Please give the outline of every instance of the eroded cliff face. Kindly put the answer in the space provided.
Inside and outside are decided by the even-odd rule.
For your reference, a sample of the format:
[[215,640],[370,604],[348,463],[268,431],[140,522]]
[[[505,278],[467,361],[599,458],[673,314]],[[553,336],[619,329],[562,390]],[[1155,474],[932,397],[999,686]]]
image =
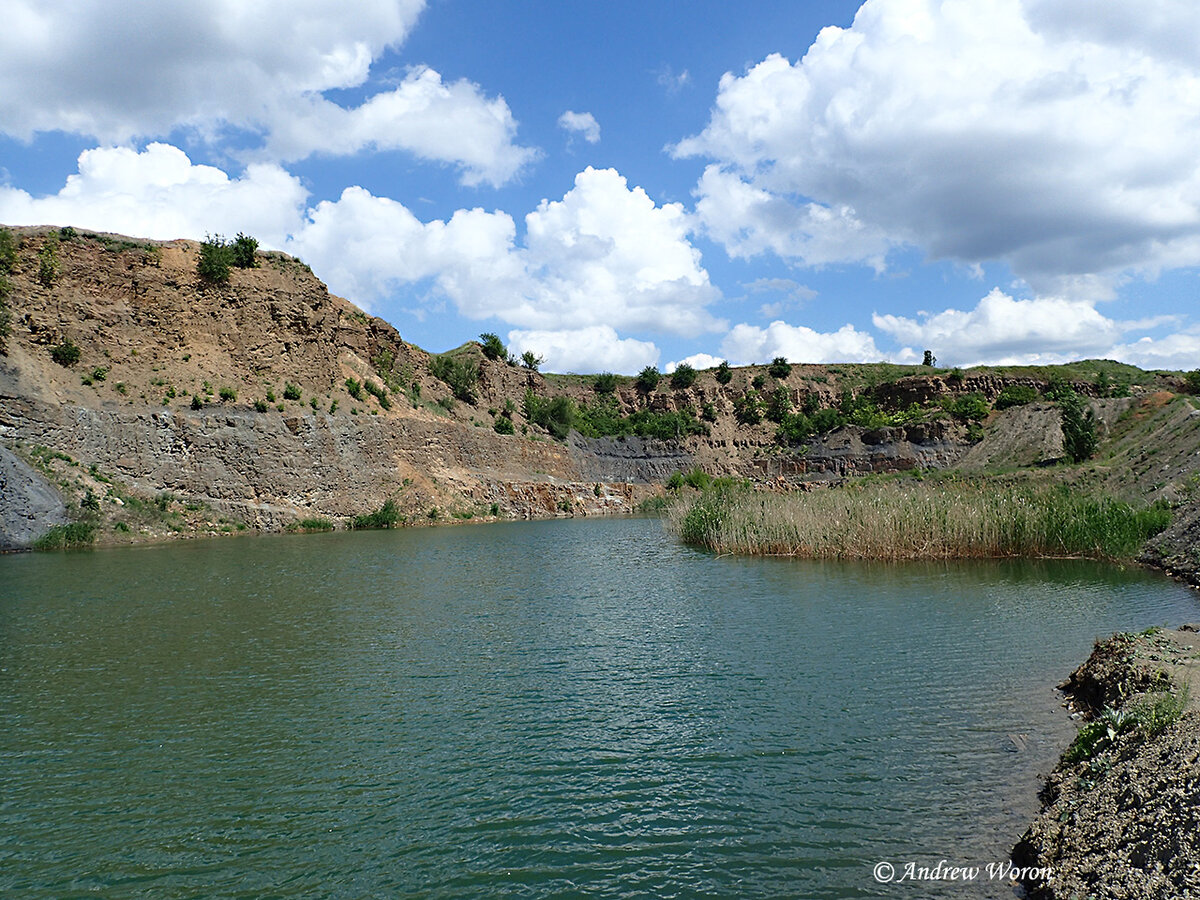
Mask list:
[[[16,229],[23,246],[8,302],[13,314],[12,334],[0,359],[0,443],[41,466],[42,476],[68,492],[152,500],[163,494],[206,504],[229,521],[272,530],[309,517],[341,521],[376,509],[390,498],[411,521],[474,517],[517,518],[627,511],[654,489],[598,477],[586,456],[543,435],[504,435],[494,432],[488,406],[544,387],[541,374],[483,360],[477,404],[455,402],[447,385],[429,374],[429,354],[403,341],[394,328],[332,295],[302,264],[282,255],[266,254],[257,269],[235,270],[229,286],[209,286],[196,275],[197,244],[190,242],[145,243],[84,235],[59,242],[60,273],[48,285],[37,278],[37,254],[58,235],[48,229]],[[382,385],[381,364],[394,384],[386,410],[369,392],[351,396],[346,379]],[[55,362],[55,349],[77,346],[78,360]],[[30,528],[11,533],[10,544],[29,543]],[[63,518],[60,513],[40,515],[42,530]]]

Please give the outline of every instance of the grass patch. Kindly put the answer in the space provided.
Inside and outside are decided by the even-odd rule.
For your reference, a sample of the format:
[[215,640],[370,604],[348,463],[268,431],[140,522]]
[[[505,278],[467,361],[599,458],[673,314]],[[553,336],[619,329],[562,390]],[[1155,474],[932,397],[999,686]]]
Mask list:
[[1064,486],[992,479],[937,481],[865,481],[840,487],[786,495],[768,494],[726,485],[680,501],[671,508],[668,526],[686,543],[719,552],[825,559],[863,558],[885,560],[1038,557],[1134,558],[1147,539],[1162,531],[1170,522],[1170,511],[1161,503],[1141,508],[1091,491]]
[[82,521],[54,526],[33,543],[33,549],[39,551],[50,551],[90,547],[95,540],[97,529],[97,523]]

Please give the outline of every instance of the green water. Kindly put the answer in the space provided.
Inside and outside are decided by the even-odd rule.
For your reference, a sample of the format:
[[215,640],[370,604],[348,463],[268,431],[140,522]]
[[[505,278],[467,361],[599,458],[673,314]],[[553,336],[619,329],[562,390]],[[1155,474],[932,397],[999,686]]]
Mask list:
[[[983,864],[1004,856],[1033,810],[1036,781],[1072,728],[1051,691],[1101,634],[1200,619],[1194,595],[1151,573],[1082,563],[866,566],[716,558],[675,545],[651,520],[595,520],[370,533],[236,539],[86,553],[0,557],[0,897],[121,897],[920,897],[937,893],[920,885],[878,885],[870,873],[878,860]],[[1006,885],[947,888],[945,896],[1012,896]]]

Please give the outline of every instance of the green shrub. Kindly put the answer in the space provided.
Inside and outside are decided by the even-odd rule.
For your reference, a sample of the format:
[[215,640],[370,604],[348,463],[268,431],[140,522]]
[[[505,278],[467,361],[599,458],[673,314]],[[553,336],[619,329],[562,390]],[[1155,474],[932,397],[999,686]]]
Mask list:
[[801,444],[813,435],[815,431],[812,421],[804,412],[787,414],[782,419],[776,432],[775,438],[778,443],[786,445]]
[[254,403],[254,409],[259,413],[264,413],[268,412],[269,408],[267,401],[258,398]]
[[777,386],[767,400],[766,417],[769,421],[776,423],[782,423],[786,417],[792,412],[792,405],[788,390],[782,386]]
[[16,239],[11,230],[6,227],[0,227],[0,275],[8,275],[15,271],[18,260],[18,245]]
[[80,348],[72,342],[70,338],[66,338],[63,342],[57,345],[50,350],[50,354],[53,361],[63,367],[69,367],[74,365],[79,361],[81,354]]
[[378,384],[368,379],[363,382],[363,389],[377,399],[381,408],[385,410],[390,410],[391,406],[386,387]]
[[515,433],[514,425],[512,419],[507,416],[501,415],[496,418],[493,423],[493,428],[496,433],[504,435],[511,435]]
[[198,394],[193,394],[192,397],[190,406],[192,410],[201,410],[205,404]]
[[237,393],[235,389],[227,386],[220,387],[219,396],[222,401],[235,401],[237,397]]
[[532,371],[537,371],[539,367],[544,361],[543,357],[537,355],[531,351],[526,351],[522,352],[521,363],[523,367]]
[[229,263],[233,266],[245,269],[258,267],[257,251],[259,245],[256,239],[239,232],[232,244],[228,246]]
[[465,403],[474,404],[476,398],[475,391],[479,376],[479,370],[476,363],[466,360],[458,360],[446,355],[440,355],[432,358],[429,366],[431,374],[448,385],[456,398]]
[[51,234],[46,239],[38,255],[38,279],[44,286],[49,287],[53,285],[60,273],[59,242],[57,235]]
[[201,243],[197,266],[197,273],[205,281],[212,284],[224,284],[229,281],[231,273],[232,250],[221,235],[210,235]]
[[33,543],[33,550],[48,551],[78,548],[89,546],[94,542],[98,524],[88,521],[82,521],[61,525],[53,526]]
[[749,390],[734,400],[734,411],[735,417],[739,424],[746,425],[755,425],[761,422],[764,410],[761,397],[756,390]]
[[1077,463],[1091,458],[1095,453],[1098,446],[1097,424],[1094,410],[1072,391],[1067,394],[1063,394],[1060,402],[1064,453],[1071,462]]
[[1028,404],[1037,400],[1039,395],[1036,388],[1026,385],[1007,385],[1002,390],[995,402],[995,410],[1004,410],[1015,406]]
[[578,408],[571,398],[562,395],[551,399],[539,397],[527,388],[524,400],[524,414],[529,421],[543,427],[559,440],[565,440],[578,418]]
[[705,402],[702,407],[701,414],[701,419],[707,422],[714,423],[717,421],[717,412],[714,404],[710,402]]
[[1200,394],[1200,369],[1195,369],[1185,374],[1184,379],[1185,389],[1192,394]]
[[637,387],[642,391],[646,393],[651,393],[656,389],[662,376],[656,366],[647,366],[642,369],[637,378]]
[[766,382],[766,376],[762,372],[753,377],[751,384],[753,389],[757,391],[761,391],[765,388]]
[[401,518],[399,510],[394,500],[389,499],[375,512],[354,517],[351,525],[352,529],[382,529],[391,528],[398,524]]
[[109,371],[109,367],[95,367],[90,374],[93,380],[100,382],[105,381]]
[[672,389],[678,390],[690,388],[696,380],[697,374],[696,370],[689,363],[680,363],[671,375],[670,384]]
[[276,396],[272,390],[268,389],[266,393],[266,399],[268,403],[274,404],[276,401]]
[[990,411],[987,401],[981,393],[972,393],[953,398],[945,403],[945,407],[952,416],[964,422],[976,422],[986,418]]
[[289,382],[285,382],[285,386],[283,392],[283,396],[284,400],[299,401],[302,395],[299,386]]
[[792,367],[784,356],[777,356],[773,360],[768,369],[770,376],[777,380],[784,380],[791,374]]
[[731,368],[727,360],[723,360],[716,368],[715,377],[718,383],[722,385],[728,385],[732,379],[732,373]]
[[347,378],[345,382],[346,388],[350,396],[356,400],[363,400],[362,384],[357,379],[351,378]]
[[480,337],[482,352],[487,359],[495,361],[507,359],[507,348],[498,336],[494,333],[482,333]]
[[613,373],[607,371],[596,376],[593,385],[593,389],[596,393],[603,394],[611,394],[616,390],[618,383],[618,377]]

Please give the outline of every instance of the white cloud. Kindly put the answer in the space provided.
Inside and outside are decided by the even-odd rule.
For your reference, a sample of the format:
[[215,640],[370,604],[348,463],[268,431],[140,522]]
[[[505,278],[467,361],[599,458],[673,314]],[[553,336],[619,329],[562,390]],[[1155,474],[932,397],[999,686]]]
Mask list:
[[715,357],[709,354],[701,352],[685,357],[680,360],[667,363],[663,370],[668,374],[673,373],[680,364],[687,364],[698,370],[713,368],[722,362],[722,358]]
[[588,112],[580,113],[568,110],[561,115],[558,120],[558,126],[573,134],[577,134],[590,144],[597,144],[600,139],[600,126],[592,114]]
[[1193,113],[1200,101],[1200,54],[1195,41],[1196,5],[1173,0],[1102,4],[1084,14],[1076,3],[1056,0],[866,0],[849,29],[825,28],[798,63],[772,54],[740,76],[724,75],[708,127],[674,147],[675,154],[715,160],[698,186],[697,214],[710,233],[738,257],[768,251],[802,264],[857,259],[877,266],[888,245],[912,244],[935,257],[962,261],[1005,260],[1041,294],[1060,293],[1077,277],[1076,287],[1095,289],[1097,277],[1200,264],[1200,120]]
[[873,325],[899,341],[919,349],[931,349],[944,364],[987,364],[1054,363],[1108,355],[1124,329],[1119,324],[1101,314],[1088,302],[1058,298],[1016,299],[994,288],[971,310],[948,309],[916,319],[891,315],[873,315]]
[[300,159],[313,154],[349,155],[364,150],[405,150],[421,158],[461,166],[463,184],[476,185],[484,181],[494,186],[502,185],[540,156],[538,151],[515,144],[517,123],[503,98],[487,99],[478,86],[463,79],[447,85],[437,72],[427,67],[416,67],[395,90],[377,94],[356,108],[346,109],[317,95],[308,95],[271,118],[272,130],[267,142],[268,155],[283,159]]
[[231,236],[240,230],[257,236],[265,246],[282,247],[287,234],[297,225],[308,193],[298,179],[274,165],[250,165],[241,178],[231,178],[223,171],[214,167],[194,165],[183,151],[167,144],[151,144],[142,152],[116,148],[98,148],[83,152],[78,159],[78,173],[70,176],[59,193],[38,199],[17,188],[0,187],[0,221],[16,225],[67,225],[157,239],[200,238],[211,232]]
[[624,374],[633,374],[646,366],[656,364],[661,353],[653,343],[629,338],[621,339],[613,328],[602,324],[574,330],[547,331],[537,330],[524,331],[520,330],[509,331],[508,338],[510,351],[517,355],[530,351],[545,358],[543,369],[549,371],[589,373],[607,371]]
[[1114,347],[1109,355],[1110,358],[1117,359],[1147,369],[1166,369],[1190,371],[1200,367],[1200,334],[1192,333],[1177,333],[1158,339],[1143,337],[1135,341]]
[[137,136],[164,134],[181,125],[260,122],[264,109],[286,98],[364,83],[372,60],[385,49],[403,42],[424,6],[423,0],[306,0],[301,4],[281,0],[192,2],[177,0],[130,4],[122,12],[98,0],[64,4],[11,0],[5,8],[5,27],[0,33],[0,120],[6,133],[26,140],[36,131],[62,130],[94,136],[106,142],[121,142]]
[[765,328],[743,323],[735,326],[722,341],[722,351],[733,365],[744,365],[766,362],[780,355],[795,363],[870,362],[880,361],[885,356],[877,349],[872,335],[856,330],[850,323],[833,332],[822,333],[804,326],[791,325],[782,321],[773,321]]
[[347,189],[338,201],[321,202],[288,247],[322,272],[334,290],[347,292],[357,303],[381,300],[398,286],[428,280],[466,316],[476,319],[495,317],[524,329],[563,331],[605,325],[620,329],[692,336],[724,327],[705,307],[719,296],[700,263],[700,253],[688,242],[686,216],[677,204],[658,206],[639,188],[630,189],[617,171],[588,169],[578,174],[573,188],[559,201],[544,201],[526,217],[525,246],[517,245],[515,223],[507,213],[459,210],[449,221],[420,222],[404,205],[357,188]]
[[860,221],[848,205],[828,206],[817,203],[797,203],[788,198],[756,186],[734,173],[711,164],[705,169],[696,189],[695,217],[700,230],[723,245],[731,257],[748,259],[769,251],[784,259],[814,266],[843,262],[866,262],[878,271],[885,269],[885,257],[892,244],[882,231]]
[[250,3],[216,0],[198,4],[172,0],[136,5],[123,16],[97,0],[62,5],[12,0],[0,38],[0,132],[28,141],[37,132],[60,130],[116,144],[186,129],[215,142],[231,129],[260,135],[264,145],[250,157],[265,160],[299,159],[314,153],[348,154],[367,149],[408,151],[421,158],[460,167],[464,184],[503,184],[538,157],[538,151],[515,144],[516,122],[503,97],[487,98],[480,87],[464,80],[446,84],[434,70],[418,66],[394,89],[374,94],[357,107],[345,108],[325,97],[323,92],[366,85],[372,63],[388,48],[401,44],[424,6],[424,0],[306,0],[300,5],[273,0]]

